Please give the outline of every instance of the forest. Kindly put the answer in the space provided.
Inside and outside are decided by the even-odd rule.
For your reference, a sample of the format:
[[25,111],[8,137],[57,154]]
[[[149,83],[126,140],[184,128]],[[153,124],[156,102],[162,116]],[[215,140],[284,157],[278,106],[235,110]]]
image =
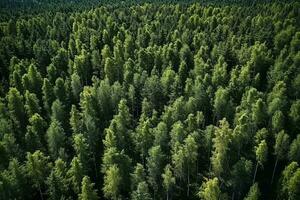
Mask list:
[[65,0],[3,0],[0,7],[0,200],[96,200],[100,199],[117,200],[300,200],[300,2],[295,0],[287,1],[210,0],[198,1],[155,0],[151,1]]

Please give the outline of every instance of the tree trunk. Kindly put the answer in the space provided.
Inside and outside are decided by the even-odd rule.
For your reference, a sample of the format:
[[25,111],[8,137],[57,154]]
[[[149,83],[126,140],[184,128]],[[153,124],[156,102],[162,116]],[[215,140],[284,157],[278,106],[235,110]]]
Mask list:
[[39,193],[40,193],[41,200],[43,200],[43,195],[41,189],[40,184],[38,184]]
[[278,155],[276,159],[276,160],[273,171],[271,181],[271,185],[273,182],[275,173],[278,161]]
[[198,167],[199,167],[198,159],[197,157],[196,164],[196,182],[198,182],[198,175],[199,171]]
[[187,188],[187,197],[189,197],[189,186],[190,182],[189,177],[189,166],[186,168],[188,168],[188,172],[187,177],[188,181]]
[[167,191],[167,200],[169,200],[169,191]]
[[232,198],[230,199],[234,200],[235,196],[235,192],[232,193]]
[[258,161],[257,161],[254,175],[253,180],[253,185],[255,181],[255,180],[258,167]]
[[94,167],[95,171],[96,179],[98,178],[97,167],[96,167],[95,154],[93,152],[93,159]]

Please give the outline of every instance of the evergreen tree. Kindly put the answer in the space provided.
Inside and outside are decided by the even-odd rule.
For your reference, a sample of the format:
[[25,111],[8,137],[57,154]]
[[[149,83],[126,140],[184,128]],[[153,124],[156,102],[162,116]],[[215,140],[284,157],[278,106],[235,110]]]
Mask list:
[[65,140],[66,140],[64,131],[59,121],[53,120],[50,125],[47,131],[47,141],[49,152],[50,152],[52,157],[55,159],[59,157],[59,153],[65,148]]
[[94,183],[91,183],[90,178],[88,176],[84,176],[82,180],[81,194],[79,194],[79,200],[95,200],[99,199],[98,194],[97,196],[97,192],[94,188]]

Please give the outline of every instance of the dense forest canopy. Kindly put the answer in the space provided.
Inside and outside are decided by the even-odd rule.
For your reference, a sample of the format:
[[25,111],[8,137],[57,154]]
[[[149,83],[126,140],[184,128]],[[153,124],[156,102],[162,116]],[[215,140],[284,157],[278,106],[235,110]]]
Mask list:
[[73,199],[87,200],[110,199],[154,200],[158,199],[247,200],[269,199],[300,200],[300,3],[296,1],[193,1],[144,1],[35,0],[1,1],[0,21],[0,200],[15,199],[50,199],[54,200]]

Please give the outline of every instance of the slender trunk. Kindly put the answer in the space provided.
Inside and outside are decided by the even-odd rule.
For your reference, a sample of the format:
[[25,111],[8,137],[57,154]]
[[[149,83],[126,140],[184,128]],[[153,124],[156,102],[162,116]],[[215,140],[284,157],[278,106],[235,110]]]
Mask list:
[[131,103],[131,107],[133,115],[134,119],[135,117],[134,104],[133,100]]
[[40,193],[41,200],[43,200],[43,195],[41,189],[40,184],[38,184],[39,193]]
[[186,168],[188,168],[188,172],[187,177],[188,181],[187,188],[187,197],[189,197],[189,189],[190,185],[188,184],[190,184],[189,175],[189,166]]
[[199,168],[198,158],[196,161],[196,182],[198,182],[198,174],[199,171],[198,166]]
[[235,192],[232,193],[232,198],[230,199],[234,200],[235,194]]
[[167,200],[169,200],[169,192],[167,190]]
[[278,155],[276,159],[276,160],[273,171],[271,181],[271,185],[273,182],[275,173],[278,161]]
[[255,181],[255,180],[258,167],[258,161],[257,161],[254,175],[253,180],[253,185]]
[[209,171],[211,171],[211,150],[212,152],[211,148],[211,144],[209,144],[208,158],[209,162]]
[[95,154],[93,152],[93,159],[94,167],[95,171],[96,179],[98,178],[97,167],[96,167]]

